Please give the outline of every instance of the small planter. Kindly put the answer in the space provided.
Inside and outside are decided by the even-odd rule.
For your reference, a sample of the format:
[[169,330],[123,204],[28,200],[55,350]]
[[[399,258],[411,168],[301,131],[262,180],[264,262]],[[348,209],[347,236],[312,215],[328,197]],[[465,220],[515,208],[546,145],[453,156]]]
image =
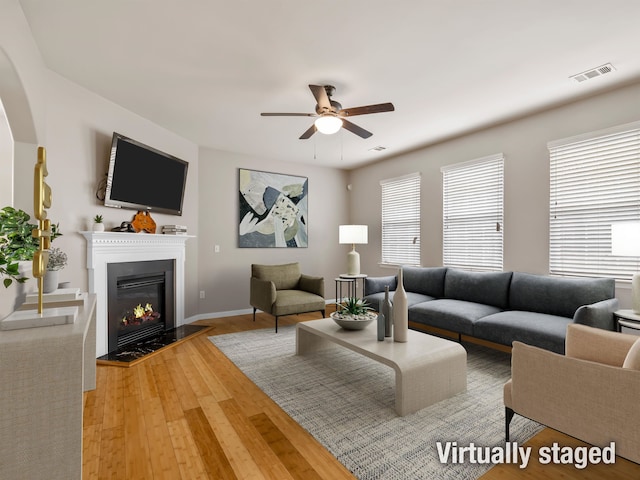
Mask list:
[[367,327],[371,322],[377,318],[377,314],[370,312],[355,316],[347,314],[343,314],[336,312],[334,312],[329,315],[341,328],[348,330],[361,330]]

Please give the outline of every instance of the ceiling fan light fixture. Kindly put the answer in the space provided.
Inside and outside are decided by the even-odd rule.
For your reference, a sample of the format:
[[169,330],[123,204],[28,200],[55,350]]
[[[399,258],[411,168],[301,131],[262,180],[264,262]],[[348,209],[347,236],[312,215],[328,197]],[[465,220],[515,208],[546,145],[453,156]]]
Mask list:
[[318,131],[324,134],[328,135],[333,134],[339,131],[343,124],[342,120],[336,116],[328,115],[324,115],[326,116],[321,116],[314,121],[315,125]]

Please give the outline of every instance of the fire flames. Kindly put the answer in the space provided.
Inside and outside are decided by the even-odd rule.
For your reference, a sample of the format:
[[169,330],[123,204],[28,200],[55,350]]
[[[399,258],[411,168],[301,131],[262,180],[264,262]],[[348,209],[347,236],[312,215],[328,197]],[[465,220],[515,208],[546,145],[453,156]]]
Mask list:
[[146,303],[144,307],[140,304],[133,308],[133,312],[128,312],[122,317],[121,322],[121,326],[135,325],[139,325],[145,322],[149,321],[156,320],[160,317],[160,313],[154,311],[152,306],[150,303]]

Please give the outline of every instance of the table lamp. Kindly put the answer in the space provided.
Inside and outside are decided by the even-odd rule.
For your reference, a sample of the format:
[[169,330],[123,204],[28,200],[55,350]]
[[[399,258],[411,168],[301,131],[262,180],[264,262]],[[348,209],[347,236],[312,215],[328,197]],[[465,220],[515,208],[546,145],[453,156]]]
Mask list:
[[[612,255],[621,256],[631,256],[640,257],[640,222],[620,222],[611,224]],[[632,304],[633,312],[640,315],[640,274],[636,272],[632,277]]]
[[360,261],[359,254],[355,249],[355,244],[368,244],[368,225],[339,225],[339,244],[352,244],[352,249],[347,256],[347,275],[356,275],[360,274]]

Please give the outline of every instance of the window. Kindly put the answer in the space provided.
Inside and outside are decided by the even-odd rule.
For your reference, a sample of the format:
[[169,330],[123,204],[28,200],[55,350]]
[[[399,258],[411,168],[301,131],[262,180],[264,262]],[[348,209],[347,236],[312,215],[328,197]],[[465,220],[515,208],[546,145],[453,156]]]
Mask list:
[[503,267],[503,181],[504,159],[501,154],[441,168],[443,179],[443,265],[453,267],[484,271],[501,271]]
[[420,173],[414,173],[406,176],[381,181],[382,195],[382,263],[396,265],[420,265]]
[[550,156],[550,273],[557,275],[580,276],[607,276],[629,281],[633,272],[637,272],[639,257],[612,256],[611,251],[611,223],[627,221],[640,221],[640,122],[554,142],[548,145]]

